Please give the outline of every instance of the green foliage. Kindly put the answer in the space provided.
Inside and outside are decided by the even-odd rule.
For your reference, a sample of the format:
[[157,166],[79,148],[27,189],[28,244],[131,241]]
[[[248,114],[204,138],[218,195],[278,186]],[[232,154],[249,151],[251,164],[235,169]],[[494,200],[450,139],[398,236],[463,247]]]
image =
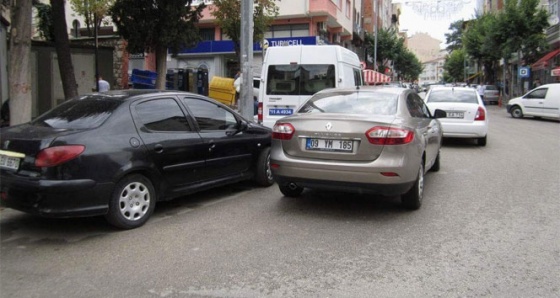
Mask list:
[[127,50],[132,53],[154,52],[159,48],[163,47],[171,49],[172,53],[176,54],[182,47],[194,47],[201,39],[198,33],[198,28],[196,25],[201,17],[202,11],[206,5],[202,4],[195,8],[191,7],[192,0],[116,0],[113,6],[110,10],[114,24],[117,26],[119,34],[128,42],[127,46]]
[[[114,4],[116,0],[69,0],[72,8],[76,13],[84,17],[89,34],[93,35],[91,31],[94,26],[99,27],[103,21],[108,15],[109,10]],[[93,21],[97,21],[96,25]]]
[[452,52],[454,50],[459,49],[463,47],[462,38],[463,32],[463,28],[464,20],[459,20],[450,24],[449,29],[452,33],[445,33],[446,41],[447,45],[448,44],[447,48],[446,48],[448,52]]
[[444,66],[444,77],[445,81],[450,82],[460,82],[464,81],[465,77],[464,71],[465,55],[463,49],[457,49],[453,51],[446,59]]
[[37,11],[36,17],[38,21],[37,27],[41,37],[48,41],[54,41],[54,34],[52,14],[52,10],[50,5],[38,2],[33,4],[33,6]]
[[[234,45],[237,57],[239,57],[240,50],[241,30],[241,1],[237,0],[214,0],[213,4],[215,8],[210,12],[216,19],[216,23],[226,35],[230,37]],[[275,5],[275,0],[254,0],[253,23],[254,23],[253,34],[253,39],[255,42],[263,39],[265,33],[276,16],[277,18],[279,8]]]

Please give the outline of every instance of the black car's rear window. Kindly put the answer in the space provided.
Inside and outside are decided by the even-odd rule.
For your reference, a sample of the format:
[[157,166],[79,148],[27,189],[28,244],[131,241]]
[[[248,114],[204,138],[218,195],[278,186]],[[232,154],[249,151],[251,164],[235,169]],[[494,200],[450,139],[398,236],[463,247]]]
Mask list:
[[426,101],[430,103],[433,102],[458,103],[478,103],[477,94],[476,96],[475,90],[466,90],[444,89],[439,90],[432,90]]
[[398,96],[390,92],[383,92],[381,89],[375,92],[357,92],[344,93],[318,94],[314,96],[302,105],[298,112],[301,113],[330,113],[353,114],[380,115],[392,115],[396,114],[397,108],[397,102]]
[[90,95],[67,101],[45,113],[32,121],[32,125],[46,126],[61,129],[88,129],[95,128],[101,125],[123,101],[118,99],[96,95]]

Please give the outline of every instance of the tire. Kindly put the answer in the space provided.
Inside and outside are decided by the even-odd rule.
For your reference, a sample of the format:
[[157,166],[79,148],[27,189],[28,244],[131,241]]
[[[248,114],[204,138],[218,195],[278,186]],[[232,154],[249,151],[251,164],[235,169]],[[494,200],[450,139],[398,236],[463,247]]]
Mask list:
[[420,208],[422,204],[424,184],[424,166],[425,165],[421,164],[419,169],[417,178],[412,188],[407,192],[401,196],[401,202],[403,207],[410,210],[416,210]]
[[270,147],[265,147],[260,153],[257,161],[255,179],[258,185],[265,187],[271,186],[274,182],[270,165]]
[[283,195],[287,197],[299,197],[303,191],[303,187],[300,187],[295,184],[291,183],[285,183],[283,184],[279,184],[279,188]]
[[440,155],[441,155],[440,151],[438,151],[438,155],[437,155],[434,163],[430,169],[430,171],[435,172],[439,171],[440,169]]
[[515,106],[511,108],[510,113],[513,118],[523,118],[523,113],[520,107],[519,106]]
[[139,227],[146,223],[153,212],[156,200],[155,191],[153,186],[149,179],[142,175],[136,174],[123,177],[116,185],[109,203],[109,211],[105,216],[107,221],[114,226],[123,229],[131,229]]
[[486,146],[487,142],[487,136],[483,136],[485,137],[479,138],[477,140],[477,144],[480,146]]

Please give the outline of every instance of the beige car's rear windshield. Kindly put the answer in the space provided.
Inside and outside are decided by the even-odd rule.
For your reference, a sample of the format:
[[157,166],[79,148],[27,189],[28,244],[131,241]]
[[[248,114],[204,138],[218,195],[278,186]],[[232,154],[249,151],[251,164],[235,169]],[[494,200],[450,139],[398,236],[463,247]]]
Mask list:
[[339,94],[333,94],[329,96],[316,95],[310,99],[299,109],[298,113],[330,113],[353,114],[380,115],[395,115],[397,110],[397,97],[394,93],[375,92],[377,93],[367,92],[360,92],[362,93]]

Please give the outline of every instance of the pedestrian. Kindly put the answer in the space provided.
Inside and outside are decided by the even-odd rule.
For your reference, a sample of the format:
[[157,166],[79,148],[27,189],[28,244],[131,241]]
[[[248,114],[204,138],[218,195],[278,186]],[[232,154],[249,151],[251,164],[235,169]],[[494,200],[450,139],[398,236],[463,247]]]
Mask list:
[[478,85],[477,88],[477,92],[483,101],[484,101],[484,85],[480,84],[482,85]]
[[536,78],[533,84],[533,88],[535,88],[541,86],[540,79],[537,78],[537,80]]
[[242,76],[240,72],[238,70],[238,74],[237,72],[236,77],[233,84],[234,87],[236,92],[235,97],[235,104],[237,104],[239,99],[240,94],[240,90],[242,83]]
[[110,85],[107,81],[103,80],[102,76],[100,75],[98,75],[98,92],[102,92],[109,91],[110,89]]

